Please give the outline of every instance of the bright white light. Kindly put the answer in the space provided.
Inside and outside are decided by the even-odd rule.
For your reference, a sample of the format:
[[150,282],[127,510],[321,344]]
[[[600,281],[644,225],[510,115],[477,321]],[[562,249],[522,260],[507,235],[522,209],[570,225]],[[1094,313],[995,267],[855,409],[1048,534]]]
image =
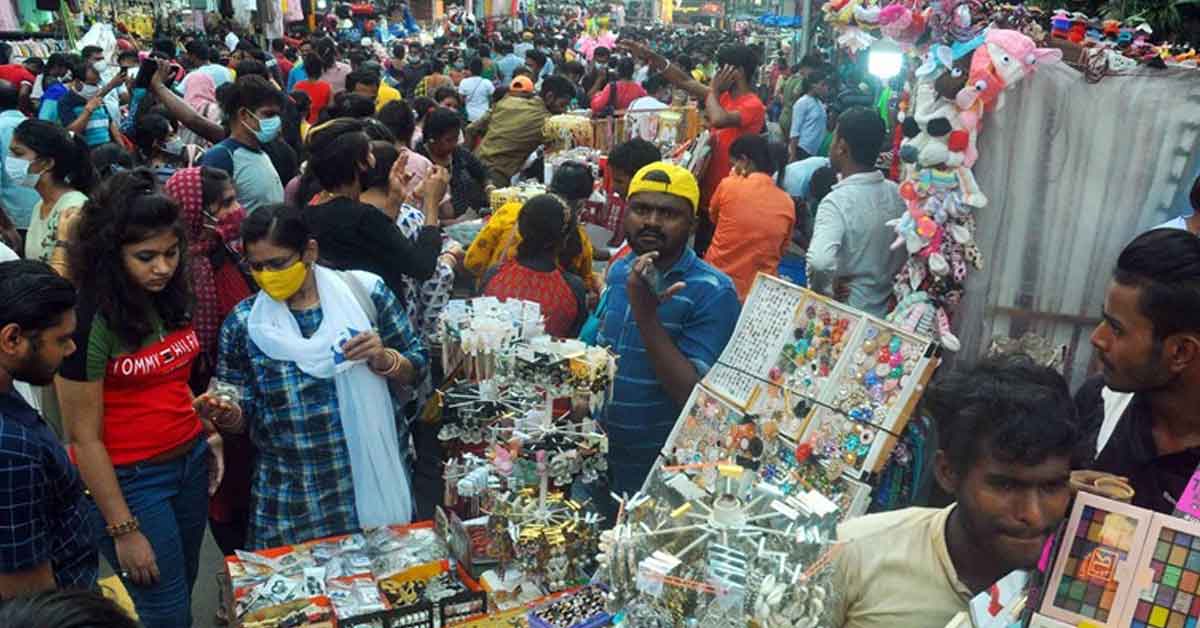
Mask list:
[[868,54],[868,72],[884,81],[890,80],[901,72],[903,64],[903,54],[900,48],[892,39],[879,39],[871,45]]

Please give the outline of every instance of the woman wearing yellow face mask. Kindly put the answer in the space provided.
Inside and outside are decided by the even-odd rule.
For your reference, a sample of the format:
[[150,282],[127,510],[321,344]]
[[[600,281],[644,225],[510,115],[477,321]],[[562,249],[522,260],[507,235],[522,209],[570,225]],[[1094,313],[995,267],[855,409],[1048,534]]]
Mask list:
[[253,505],[247,547],[257,549],[295,543],[381,525],[408,522],[413,514],[405,452],[409,434],[396,430],[410,386],[426,367],[428,357],[397,298],[380,277],[361,271],[338,272],[317,264],[318,245],[296,209],[283,204],[256,209],[241,225],[245,258],[262,292],[238,305],[222,326],[216,379],[237,388],[242,419],[221,428],[239,432],[247,429],[258,451],[252,483]]

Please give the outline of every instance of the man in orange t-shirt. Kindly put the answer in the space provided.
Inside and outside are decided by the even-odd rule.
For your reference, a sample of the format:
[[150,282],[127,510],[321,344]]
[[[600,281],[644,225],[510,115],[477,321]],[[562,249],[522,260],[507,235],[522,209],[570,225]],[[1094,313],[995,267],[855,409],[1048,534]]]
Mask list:
[[795,221],[795,206],[791,197],[777,186],[771,175],[777,168],[769,154],[767,141],[759,134],[744,135],[734,141],[729,150],[733,172],[719,183],[710,202],[709,215],[715,226],[715,232],[705,258],[713,266],[729,275],[736,287],[740,300],[745,301],[757,272],[775,275],[783,253],[788,245]]
[[[728,44],[721,47],[717,54],[718,70],[709,87],[699,83],[688,73],[640,43],[623,39],[617,45],[643,60],[670,82],[704,103],[705,114],[712,133],[712,154],[701,184],[701,207],[707,206],[721,180],[728,176],[731,166],[728,150],[735,140],[744,135],[761,133],[765,123],[765,106],[754,92],[752,82],[759,65],[758,57],[751,48],[742,44]],[[713,233],[713,227],[706,212],[702,212],[695,236],[695,250],[702,254],[707,248]]]

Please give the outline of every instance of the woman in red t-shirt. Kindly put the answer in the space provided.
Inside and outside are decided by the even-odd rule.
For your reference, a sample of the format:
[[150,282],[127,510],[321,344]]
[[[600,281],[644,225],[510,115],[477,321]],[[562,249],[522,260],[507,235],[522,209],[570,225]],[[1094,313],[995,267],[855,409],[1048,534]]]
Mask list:
[[203,407],[208,415],[219,404],[223,421],[233,408],[207,394],[194,401],[187,382],[201,346],[191,324],[190,287],[179,263],[188,246],[177,203],[157,190],[155,175],[145,168],[114,175],[95,192],[68,233],[86,233],[69,253],[70,267],[81,288],[74,354],[63,364],[56,382],[71,455],[91,493],[94,505],[89,514],[101,550],[120,575],[146,628],[191,626],[190,593],[197,574],[200,548],[207,520],[208,497],[221,481],[221,442],[211,424],[202,421],[195,408]]
[[309,96],[311,103],[307,120],[310,125],[317,123],[321,112],[325,109],[332,99],[332,86],[327,82],[320,79],[325,69],[324,63],[318,55],[314,54],[304,55],[303,66],[307,75],[307,79],[296,83],[292,91],[302,91]]

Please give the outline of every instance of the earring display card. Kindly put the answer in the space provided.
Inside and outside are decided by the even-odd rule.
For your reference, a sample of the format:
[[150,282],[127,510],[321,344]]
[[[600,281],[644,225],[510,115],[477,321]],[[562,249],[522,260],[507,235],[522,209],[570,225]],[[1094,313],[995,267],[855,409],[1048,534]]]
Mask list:
[[[837,505],[842,518],[864,515],[870,504],[871,486],[843,475],[840,467],[822,465],[815,458],[797,459],[795,443],[780,435],[777,424],[769,418],[761,419],[744,413],[701,384],[695,388],[663,449],[663,466],[675,468],[699,489],[711,492],[718,483],[720,463],[732,463],[751,470],[763,481],[773,486],[786,496],[814,488]],[[663,477],[663,469],[655,469],[647,479],[646,487]]]
[[721,356],[705,378],[706,384],[713,390],[740,407],[749,407],[778,363],[786,341],[793,335],[793,325],[802,304],[806,299],[805,291],[780,280],[760,275],[756,280],[743,308],[734,331]]
[[873,320],[863,322],[861,335],[847,351],[846,356],[839,368],[832,394],[827,401],[846,416],[821,408],[808,423],[802,438],[813,442],[816,451],[845,465],[846,473],[856,478],[879,468],[894,445],[894,437],[887,432],[899,433],[917,401],[917,390],[925,383],[927,342]]
[[717,462],[734,460],[737,448],[733,442],[734,428],[743,423],[744,413],[701,385],[697,385],[694,389],[663,450],[666,465],[692,466],[688,474],[701,487],[712,487],[717,479]]
[[1044,615],[1073,625],[1086,621],[1103,626],[1129,626],[1119,620],[1131,605],[1136,560],[1145,545],[1153,513],[1087,493],[1079,493],[1047,587],[1041,611]]
[[858,509],[870,490],[857,485],[841,486],[838,476],[860,480],[883,467],[925,384],[939,363],[934,344],[854,309],[777,278],[760,274],[752,287],[730,341],[689,401],[663,451],[667,465],[693,465],[720,460],[732,461],[752,469],[787,494],[799,487],[815,488],[832,499],[844,499],[843,512]]
[[1126,607],[1121,625],[1133,628],[1193,628],[1200,624],[1200,524],[1162,515],[1155,515],[1150,526],[1145,547],[1136,564],[1134,598]]

